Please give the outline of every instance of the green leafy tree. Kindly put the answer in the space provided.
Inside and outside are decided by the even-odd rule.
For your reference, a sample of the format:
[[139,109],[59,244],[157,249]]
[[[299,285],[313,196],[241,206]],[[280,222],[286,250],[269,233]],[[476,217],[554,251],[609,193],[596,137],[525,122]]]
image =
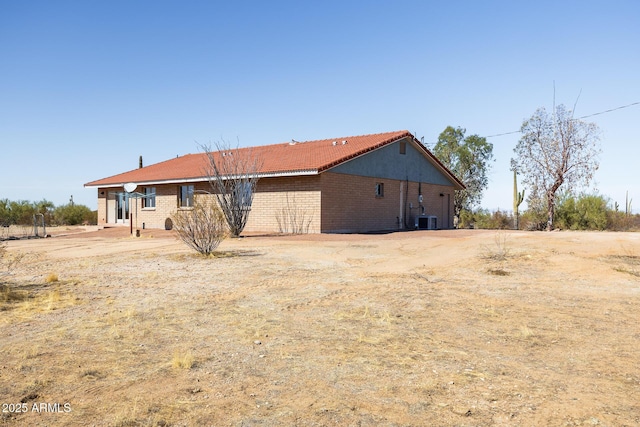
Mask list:
[[21,200],[17,201],[10,201],[10,207],[12,222],[13,224],[24,225],[31,225],[33,222],[33,216],[36,212],[34,204],[26,200]]
[[454,225],[459,225],[461,210],[471,210],[480,203],[483,191],[488,187],[488,174],[493,158],[493,145],[484,138],[477,135],[465,136],[466,128],[448,126],[440,135],[433,151],[436,157],[464,183],[466,189],[456,191],[454,197]]
[[593,123],[587,123],[573,118],[573,112],[560,104],[550,116],[543,107],[538,109],[533,116],[524,122],[521,128],[522,135],[514,150],[515,156],[511,161],[511,168],[523,176],[523,183],[531,187],[530,196],[546,198],[547,222],[547,230],[552,231],[556,206],[556,197],[559,190],[570,192],[579,187],[588,185],[599,165],[598,158],[600,151],[598,146],[599,136],[599,128]]

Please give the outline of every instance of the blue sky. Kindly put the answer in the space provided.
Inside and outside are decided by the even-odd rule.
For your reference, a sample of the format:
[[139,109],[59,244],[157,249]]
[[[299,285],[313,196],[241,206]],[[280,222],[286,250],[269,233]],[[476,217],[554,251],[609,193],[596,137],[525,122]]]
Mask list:
[[[448,125],[465,127],[468,133],[485,136],[514,131],[540,107],[552,108],[555,87],[555,101],[572,107],[577,98],[576,116],[586,115],[640,101],[640,3],[636,1],[446,1],[268,1],[22,1],[0,0],[0,198],[53,201],[57,205],[67,203],[72,194],[75,201],[96,209],[96,189],[83,189],[84,183],[135,168],[141,154],[146,165],[198,150],[198,143],[238,139],[241,146],[338,137],[406,129],[431,144]],[[595,181],[600,192],[623,205],[626,189],[640,203],[638,179],[640,104],[587,119],[600,125],[603,151]],[[495,159],[482,207],[512,209],[512,179],[509,164],[519,134],[491,138]]]

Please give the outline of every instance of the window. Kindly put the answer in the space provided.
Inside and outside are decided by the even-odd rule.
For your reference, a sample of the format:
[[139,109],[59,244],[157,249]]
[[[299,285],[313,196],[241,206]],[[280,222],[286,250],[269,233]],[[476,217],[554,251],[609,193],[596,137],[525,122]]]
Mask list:
[[403,155],[406,154],[406,141],[400,141],[399,144],[399,153]]
[[247,182],[238,182],[233,190],[235,194],[234,195],[239,207],[243,209],[250,209],[252,202],[252,188],[251,183]]
[[378,197],[383,197],[384,195],[384,184],[382,183],[376,183],[375,190],[375,196]]
[[194,185],[184,185],[179,187],[178,196],[178,207],[193,207],[194,189]]
[[144,195],[142,199],[142,207],[145,208],[155,208],[156,206],[156,188],[154,187],[144,187],[143,191]]

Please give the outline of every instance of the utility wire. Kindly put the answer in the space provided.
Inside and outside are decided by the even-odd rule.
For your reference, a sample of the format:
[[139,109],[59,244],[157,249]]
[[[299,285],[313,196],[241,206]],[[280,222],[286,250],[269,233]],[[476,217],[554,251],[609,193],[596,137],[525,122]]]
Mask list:
[[[640,105],[640,102],[635,102],[630,104],[610,109],[595,113],[579,117],[577,119],[583,119],[591,117],[608,113],[630,107]],[[513,134],[519,133],[522,131],[519,130],[497,134],[486,136],[483,138],[487,138],[498,137]]]
[[615,111],[633,106],[638,105],[640,105],[640,102],[635,102],[630,104],[618,107],[600,112],[587,115],[579,117],[579,119],[582,119],[590,117],[607,113]]
[[[583,119],[612,112],[623,109],[638,105],[640,105],[640,102],[636,102],[629,104],[610,109],[595,113],[579,117],[577,119]],[[513,131],[502,133],[485,136],[484,138],[488,138],[499,137],[519,133],[521,133],[520,129],[515,131]],[[430,147],[434,146],[438,143],[423,143],[424,146]]]

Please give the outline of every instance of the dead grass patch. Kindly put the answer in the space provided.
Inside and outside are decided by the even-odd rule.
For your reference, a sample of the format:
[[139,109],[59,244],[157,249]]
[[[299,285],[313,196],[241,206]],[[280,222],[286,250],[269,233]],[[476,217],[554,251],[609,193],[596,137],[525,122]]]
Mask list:
[[249,250],[217,250],[209,254],[202,254],[195,252],[175,254],[170,255],[168,259],[178,262],[184,262],[188,260],[193,260],[222,259],[229,258],[248,257],[259,256],[263,254],[261,252]]
[[531,329],[527,326],[525,325],[521,325],[519,329],[519,336],[524,339],[528,339],[536,336],[537,334]]
[[190,370],[195,366],[196,362],[194,356],[190,350],[176,350],[173,355],[172,362],[172,366],[177,369],[183,369]]
[[617,263],[618,264],[611,267],[616,271],[624,273],[629,274],[636,277],[640,277],[640,256],[636,256],[632,251],[627,250],[625,254],[610,255],[606,258]]
[[44,313],[62,309],[68,307],[79,304],[81,299],[70,289],[77,283],[54,282],[56,283],[55,289],[49,286],[33,285],[24,286],[13,284],[3,284],[0,288],[0,311],[11,312],[0,319],[0,323],[11,323],[18,320],[23,320],[40,313]]
[[488,269],[487,272],[492,275],[499,276],[510,276],[511,274],[510,272],[501,268],[490,268],[492,269]]
[[51,273],[46,276],[45,281],[47,283],[59,282],[59,278],[57,274],[55,273]]
[[81,374],[79,377],[93,380],[102,379],[106,378],[107,375],[99,370],[95,369],[88,369]]
[[[61,275],[73,275],[82,286],[63,280],[45,284],[42,279],[52,268],[51,260],[37,259],[29,266],[18,266],[9,288],[1,287],[12,308],[0,314],[0,323],[8,316],[14,324],[0,328],[0,396],[4,401],[70,399],[74,412],[46,419],[48,426],[75,425],[161,426],[166,425],[513,425],[582,425],[597,411],[602,425],[636,425],[640,415],[632,398],[639,383],[637,350],[639,297],[625,276],[610,273],[609,265],[637,269],[636,258],[605,258],[615,247],[609,234],[526,234],[491,242],[492,234],[456,230],[448,242],[439,232],[371,237],[349,236],[339,243],[340,236],[316,236],[308,240],[239,239],[225,241],[225,256],[212,262],[163,242],[145,254],[139,240],[132,241],[129,255],[96,255],[85,260],[58,258],[55,267]],[[81,298],[86,307],[47,311],[46,295],[54,307],[64,307],[66,294]],[[534,254],[534,275],[521,274],[521,253]],[[40,419],[28,413],[6,422],[34,426]],[[24,302],[38,295],[40,311],[21,311]],[[561,262],[541,263],[556,246],[563,255]],[[509,279],[490,278],[504,272],[513,272]],[[601,263],[598,269],[592,268],[595,256]],[[472,263],[460,259],[471,253]]]
[[29,297],[29,293],[25,291],[21,291],[15,290],[8,284],[2,284],[0,287],[0,310],[7,310],[10,305],[14,303],[23,301]]

